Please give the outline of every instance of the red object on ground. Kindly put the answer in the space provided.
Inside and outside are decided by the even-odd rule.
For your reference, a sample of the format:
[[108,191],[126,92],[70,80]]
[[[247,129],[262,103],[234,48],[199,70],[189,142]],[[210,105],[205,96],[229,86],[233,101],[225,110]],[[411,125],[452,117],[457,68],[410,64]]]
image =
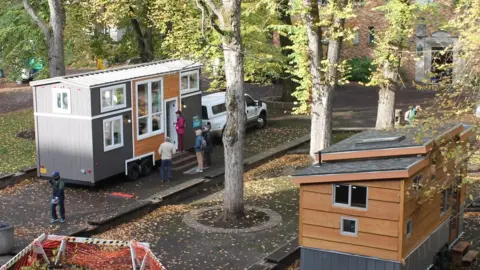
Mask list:
[[118,192],[113,192],[108,194],[111,194],[109,195],[120,197],[128,198],[132,198],[135,196],[131,194],[129,194]]

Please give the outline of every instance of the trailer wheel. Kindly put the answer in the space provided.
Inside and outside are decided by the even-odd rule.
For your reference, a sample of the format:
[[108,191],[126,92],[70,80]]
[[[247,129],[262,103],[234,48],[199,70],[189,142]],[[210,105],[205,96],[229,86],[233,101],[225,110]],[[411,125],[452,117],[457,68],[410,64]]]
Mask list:
[[138,164],[137,162],[132,162],[128,165],[127,170],[127,175],[129,180],[134,181],[138,179],[141,173],[141,168]]
[[152,172],[153,168],[153,163],[151,159],[149,158],[145,159],[143,159],[140,163],[140,175],[142,176],[146,176],[150,174]]

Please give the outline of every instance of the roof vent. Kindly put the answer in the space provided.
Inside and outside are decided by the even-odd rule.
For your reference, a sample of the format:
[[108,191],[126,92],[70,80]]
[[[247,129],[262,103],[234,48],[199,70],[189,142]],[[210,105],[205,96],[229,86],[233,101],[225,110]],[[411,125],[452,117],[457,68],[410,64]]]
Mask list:
[[399,142],[405,139],[405,136],[398,136],[394,137],[390,137],[378,138],[364,139],[359,141],[355,143],[355,146],[368,145],[375,144],[390,143],[394,143]]

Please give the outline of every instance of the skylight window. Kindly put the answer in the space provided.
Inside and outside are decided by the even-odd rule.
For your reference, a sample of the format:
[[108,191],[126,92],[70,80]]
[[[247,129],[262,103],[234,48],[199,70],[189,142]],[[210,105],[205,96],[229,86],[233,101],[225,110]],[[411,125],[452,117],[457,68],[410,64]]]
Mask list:
[[390,137],[378,138],[364,139],[357,142],[354,144],[357,145],[373,144],[380,143],[390,143],[399,142],[405,139],[405,136],[397,136],[395,137]]

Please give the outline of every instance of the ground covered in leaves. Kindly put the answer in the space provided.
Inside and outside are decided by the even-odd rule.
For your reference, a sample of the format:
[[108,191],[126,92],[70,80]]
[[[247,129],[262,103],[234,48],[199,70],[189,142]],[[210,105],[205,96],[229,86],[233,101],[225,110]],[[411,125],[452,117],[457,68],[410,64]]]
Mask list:
[[254,181],[245,182],[245,194],[246,204],[270,209],[280,214],[283,220],[279,225],[273,228],[255,233],[235,234],[201,233],[183,223],[183,215],[192,210],[214,205],[219,205],[223,199],[223,191],[219,191],[207,197],[188,204],[163,207],[154,211],[146,216],[118,227],[95,237],[107,239],[114,239],[125,240],[134,239],[151,243],[153,251],[167,268],[176,269],[243,269],[251,265],[288,241],[296,237],[298,224],[298,187],[292,184],[289,177],[281,177]]
[[33,110],[30,109],[22,111],[3,114],[0,114],[0,174],[5,173],[14,172],[23,167],[28,167],[34,164],[36,156],[35,151],[35,141],[30,139],[21,138],[17,137],[17,133],[26,132],[31,131],[34,125]]
[[249,209],[245,210],[245,215],[238,220],[234,221],[231,220],[227,221],[224,220],[222,214],[223,213],[221,209],[216,209],[208,211],[202,213],[197,216],[196,220],[200,223],[207,226],[216,228],[235,229],[240,229],[249,228],[260,225],[268,221],[269,217],[266,213],[253,209]]

